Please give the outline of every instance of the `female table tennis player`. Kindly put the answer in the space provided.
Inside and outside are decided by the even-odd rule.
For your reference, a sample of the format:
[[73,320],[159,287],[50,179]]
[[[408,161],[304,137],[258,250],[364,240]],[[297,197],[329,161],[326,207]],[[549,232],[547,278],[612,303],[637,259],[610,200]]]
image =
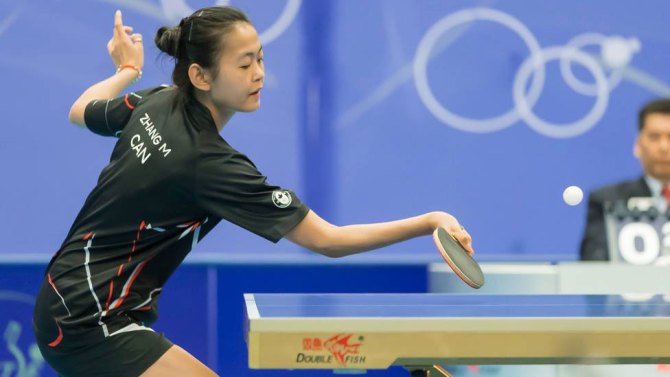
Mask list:
[[35,306],[34,331],[44,358],[62,376],[215,376],[214,372],[184,350],[147,326],[157,319],[157,299],[165,282],[187,254],[220,220],[225,219],[273,242],[285,237],[295,243],[329,257],[340,257],[428,234],[438,227],[446,228],[471,252],[471,239],[453,216],[443,212],[434,212],[392,222],[339,227],[328,223],[311,210],[291,191],[269,184],[250,159],[233,148],[218,134],[236,112],[251,112],[259,109],[264,77],[263,50],[256,31],[245,14],[231,7],[212,7],[198,10],[175,27],[161,27],[154,40],[159,49],[174,58],[173,86],[159,86],[117,97],[132,82],[140,78],[143,65],[143,37],[122,24],[121,12],[116,12],[113,34],[107,48],[118,72],[86,89],[74,103],[69,114],[70,121],[100,135],[118,137],[109,163],[102,171],[96,186],[89,195],[62,245],[49,264]]

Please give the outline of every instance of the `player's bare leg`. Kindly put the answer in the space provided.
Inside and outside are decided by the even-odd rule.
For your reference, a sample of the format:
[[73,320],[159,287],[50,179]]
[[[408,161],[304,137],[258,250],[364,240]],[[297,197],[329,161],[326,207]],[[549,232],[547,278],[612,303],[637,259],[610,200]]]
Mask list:
[[181,377],[185,376],[200,377],[215,377],[219,376],[201,362],[179,346],[174,345],[158,360],[147,370],[139,377]]

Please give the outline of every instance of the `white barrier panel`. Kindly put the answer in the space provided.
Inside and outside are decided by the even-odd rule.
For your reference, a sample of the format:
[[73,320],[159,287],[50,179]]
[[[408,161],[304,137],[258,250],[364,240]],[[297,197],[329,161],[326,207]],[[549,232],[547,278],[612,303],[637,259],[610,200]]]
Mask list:
[[[633,265],[621,263],[599,262],[567,262],[556,264],[521,264],[499,263],[480,264],[486,279],[485,285],[476,291],[462,282],[445,263],[429,264],[428,285],[429,292],[439,293],[498,294],[620,294],[627,301],[646,301],[661,293],[665,301],[670,300],[670,265]],[[499,377],[627,377],[649,377],[670,376],[670,365],[538,365],[536,366],[477,366],[463,367],[456,370],[458,376]]]

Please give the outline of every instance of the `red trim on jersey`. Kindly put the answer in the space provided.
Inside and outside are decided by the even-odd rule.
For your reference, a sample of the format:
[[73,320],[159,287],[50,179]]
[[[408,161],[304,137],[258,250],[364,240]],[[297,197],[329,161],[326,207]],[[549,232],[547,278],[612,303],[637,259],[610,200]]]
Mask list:
[[108,297],[106,304],[106,310],[110,309],[109,308],[109,304],[111,301],[111,299],[114,287],[113,280],[111,280],[110,283],[110,285]]
[[57,289],[50,275],[50,273],[47,274],[48,280],[48,281],[53,288],[56,293],[60,295],[59,291]]
[[87,234],[83,237],[83,240],[88,240],[93,234],[93,232],[91,232]]
[[68,312],[68,315],[72,315],[71,314],[66,304],[65,303],[64,299],[56,287],[50,275],[50,273],[47,273],[47,276],[49,284],[50,284],[58,296],[60,297],[63,304],[65,308]]
[[131,276],[128,282],[123,291],[121,296],[116,302],[116,304],[110,309],[115,309],[119,307],[127,296],[133,283],[136,278],[140,273],[147,261],[145,261],[140,263],[140,264],[136,270]]
[[138,309],[135,310],[139,311],[146,311],[151,310],[151,305],[147,305],[147,306],[142,307]]
[[[131,252],[129,255],[127,263],[128,262],[129,264],[132,260],[132,254],[135,252],[136,248],[136,244],[138,240],[139,242],[140,236],[140,232],[144,229],[146,228],[146,223],[142,220],[138,231],[137,232],[136,240],[133,240],[133,243],[131,248]],[[123,262],[119,267],[119,269],[116,276],[120,276],[123,269]]]
[[127,93],[124,98],[124,101],[127,107],[132,110],[134,109],[134,106],[129,103],[128,99],[129,95]]
[[63,338],[63,334],[62,330],[58,324],[58,323],[59,322],[55,321],[58,328],[59,333],[56,339],[47,345],[52,348],[58,346],[61,342]]
[[140,232],[142,231],[144,223],[142,221],[142,225],[141,223],[140,227],[137,232],[136,239],[136,240],[140,238]]

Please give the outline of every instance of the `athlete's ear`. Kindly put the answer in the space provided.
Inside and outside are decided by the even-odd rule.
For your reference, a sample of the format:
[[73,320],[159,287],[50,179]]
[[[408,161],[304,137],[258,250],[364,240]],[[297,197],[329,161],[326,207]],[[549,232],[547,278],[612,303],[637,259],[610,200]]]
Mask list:
[[211,78],[209,72],[200,66],[199,64],[194,63],[189,66],[188,73],[189,78],[193,86],[198,89],[204,91],[209,91],[211,88],[210,81],[211,83]]

